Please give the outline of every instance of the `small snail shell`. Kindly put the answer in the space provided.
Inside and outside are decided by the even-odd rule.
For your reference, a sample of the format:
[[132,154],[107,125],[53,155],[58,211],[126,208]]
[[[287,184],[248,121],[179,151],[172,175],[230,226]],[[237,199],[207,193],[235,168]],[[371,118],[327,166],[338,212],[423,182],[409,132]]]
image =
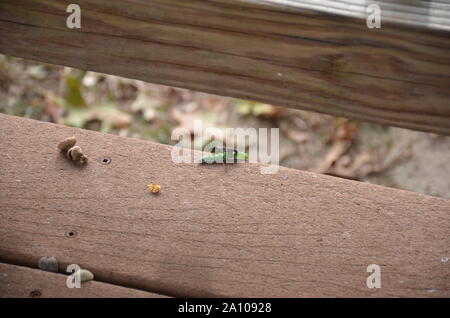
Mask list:
[[70,160],[74,160],[75,161],[80,159],[83,155],[80,147],[78,146],[72,146],[67,152],[67,156]]
[[78,160],[83,164],[88,161],[87,160],[87,156],[83,154],[81,149],[79,146],[75,146],[77,140],[75,136],[74,136],[67,138],[58,144],[58,148],[67,153],[66,154],[66,155],[69,160],[78,161]]
[[84,269],[81,269],[80,272],[80,278],[81,282],[89,281],[94,279],[94,277],[93,273],[88,270]]

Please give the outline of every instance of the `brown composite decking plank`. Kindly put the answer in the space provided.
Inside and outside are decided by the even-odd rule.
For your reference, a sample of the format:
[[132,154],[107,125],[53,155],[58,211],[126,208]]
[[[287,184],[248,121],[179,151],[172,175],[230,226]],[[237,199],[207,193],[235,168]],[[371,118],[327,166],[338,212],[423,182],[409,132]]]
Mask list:
[[[128,77],[171,86],[182,87],[222,95],[262,101],[288,107],[315,111],[388,125],[398,126],[450,135],[450,39],[448,30],[450,18],[445,6],[439,3],[417,4],[382,4],[382,28],[373,30],[367,28],[365,19],[344,17],[327,10],[329,2],[316,0],[317,11],[308,9],[309,1],[292,6],[293,1],[195,0],[149,0],[145,1],[117,0],[104,1],[82,0],[77,2],[81,8],[81,29],[67,29],[66,24],[68,2],[52,0],[3,0],[0,4],[0,52],[9,55]],[[349,5],[348,13],[364,14],[364,5],[352,6],[346,1],[340,1],[338,6]],[[408,26],[388,23],[389,12],[399,13],[393,15],[395,21],[410,20]],[[443,29],[414,25],[415,21],[436,26],[443,25]]]
[[[375,297],[387,296],[450,297],[450,243],[450,200],[291,169],[282,168],[274,175],[260,175],[260,164],[248,163],[230,166],[226,172],[221,165],[175,164],[170,159],[170,146],[4,115],[0,117],[0,261],[35,267],[41,256],[52,256],[58,259],[62,267],[74,263],[93,272],[99,281],[175,296],[289,296],[293,297],[326,296]],[[78,138],[78,144],[90,158],[88,164],[80,169],[61,155],[56,146],[62,139],[73,135]],[[368,289],[366,284],[368,264],[378,264],[381,268],[381,289]],[[151,195],[145,185],[150,183],[158,183],[162,188],[160,195]],[[108,165],[99,163],[104,156],[112,159]],[[67,237],[66,232],[74,232],[73,237]]]
[[61,274],[15,265],[0,263],[0,298],[27,298],[31,297],[50,298],[118,298],[160,298],[165,296],[156,294],[95,281],[82,282],[81,288],[68,288],[66,284],[66,280],[68,276]]

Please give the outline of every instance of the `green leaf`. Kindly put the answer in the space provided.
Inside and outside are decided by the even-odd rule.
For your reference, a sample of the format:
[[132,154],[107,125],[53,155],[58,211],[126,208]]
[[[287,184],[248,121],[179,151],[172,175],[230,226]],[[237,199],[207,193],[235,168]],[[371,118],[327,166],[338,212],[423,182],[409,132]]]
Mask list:
[[67,74],[65,76],[66,94],[64,99],[65,101],[65,106],[68,108],[83,107],[87,107],[81,91],[83,77],[84,77],[87,71],[83,71],[74,69]]

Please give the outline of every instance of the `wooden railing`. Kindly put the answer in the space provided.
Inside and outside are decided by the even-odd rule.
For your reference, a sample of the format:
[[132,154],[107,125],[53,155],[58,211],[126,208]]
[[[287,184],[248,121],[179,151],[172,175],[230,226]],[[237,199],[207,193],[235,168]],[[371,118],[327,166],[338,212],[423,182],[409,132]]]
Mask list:
[[[334,6],[330,6],[331,1],[302,1],[274,0],[270,1],[222,0],[201,1],[195,0],[113,0],[107,1],[85,0],[77,1],[81,8],[81,29],[68,29],[66,7],[71,1],[47,0],[3,0],[0,4],[0,52],[10,55],[144,80],[151,82],[229,96],[258,100],[283,106],[315,111],[384,124],[450,135],[450,66],[449,5],[430,2],[427,7],[381,2],[381,29],[369,29],[366,24],[364,5],[346,5],[344,1],[336,1]],[[392,21],[402,23],[395,26]]]

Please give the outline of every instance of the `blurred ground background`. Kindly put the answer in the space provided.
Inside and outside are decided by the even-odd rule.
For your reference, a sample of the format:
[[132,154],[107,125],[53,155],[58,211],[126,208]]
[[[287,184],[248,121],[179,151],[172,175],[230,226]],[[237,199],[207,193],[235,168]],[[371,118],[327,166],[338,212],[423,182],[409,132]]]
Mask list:
[[280,128],[280,165],[288,167],[316,172],[444,197],[450,198],[450,137],[366,123],[315,113],[284,108],[272,105],[223,97],[181,89],[151,84],[136,80],[39,63],[0,55],[0,112],[83,128],[175,145],[171,138],[172,129],[179,127],[191,128],[194,119],[201,119],[205,125],[222,129],[229,127]]

